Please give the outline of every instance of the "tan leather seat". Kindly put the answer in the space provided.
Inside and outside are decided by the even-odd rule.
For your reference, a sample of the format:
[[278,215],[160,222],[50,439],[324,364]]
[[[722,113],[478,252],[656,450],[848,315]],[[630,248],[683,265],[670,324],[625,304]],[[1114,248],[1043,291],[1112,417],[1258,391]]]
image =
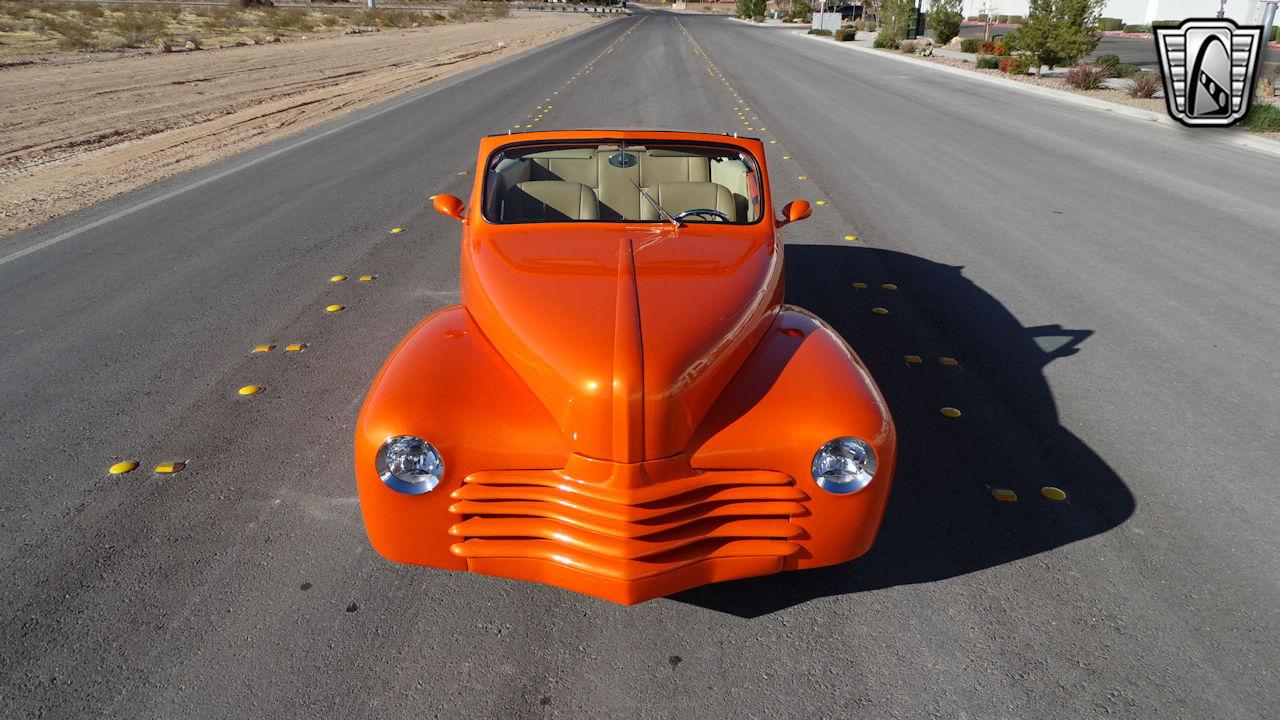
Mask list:
[[581,183],[568,181],[535,180],[518,183],[509,190],[504,199],[501,216],[504,221],[538,221],[599,220],[598,203],[593,189]]
[[[694,209],[708,209],[720,211],[732,222],[738,222],[739,217],[737,204],[728,188],[712,182],[663,182],[648,191],[667,212],[674,216],[684,211]],[[659,220],[657,212],[649,203],[645,202],[642,208],[642,220]],[[718,222],[714,216],[689,216],[694,221]]]

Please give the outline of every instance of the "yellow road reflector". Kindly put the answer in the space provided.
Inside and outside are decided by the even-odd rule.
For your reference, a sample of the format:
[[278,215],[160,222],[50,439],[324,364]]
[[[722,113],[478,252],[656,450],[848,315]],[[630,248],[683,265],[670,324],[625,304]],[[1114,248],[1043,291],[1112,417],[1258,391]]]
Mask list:
[[954,357],[943,356],[938,359],[939,363],[945,366],[957,366],[958,362]]
[[944,417],[953,418],[957,418],[961,416],[961,411],[956,408],[950,406],[941,408],[940,412]]
[[767,127],[761,127],[760,130],[763,131],[767,131]]
[[1004,488],[992,488],[992,494],[995,499],[1002,502],[1017,502],[1018,498],[1017,494],[1012,490]]
[[1041,487],[1040,493],[1047,499],[1055,501],[1062,501],[1067,498],[1067,494],[1062,490],[1056,487],[1050,486]]
[[285,350],[288,352],[298,352],[304,350],[308,345],[304,343],[297,343],[286,346]]
[[824,206],[828,204],[828,202],[823,200],[817,200],[819,201],[815,201],[815,204],[820,206]]
[[264,391],[263,386],[251,385],[241,387],[238,391],[238,394],[245,396],[249,396],[258,394]]
[[405,228],[401,227],[395,227],[389,231],[393,234],[398,234],[404,232]]
[[864,282],[855,282],[851,285],[856,289],[866,289],[868,285]]
[[788,160],[792,159],[791,156],[787,155],[785,155],[781,158],[784,160]]
[[882,288],[888,291],[896,291],[899,289],[897,285],[893,283],[882,283]]
[[338,282],[345,281],[348,277],[344,275],[333,275],[330,279],[331,282]]
[[904,355],[903,360],[909,364],[918,364],[922,363],[922,358],[917,355]]
[[108,468],[108,473],[114,475],[121,475],[130,472],[138,467],[138,463],[135,461],[130,460],[118,462]]
[[802,175],[800,176],[798,176],[798,180],[805,181],[803,180],[808,180],[808,176]]
[[857,241],[859,238],[855,235],[849,234],[851,235],[846,235],[844,236],[844,240],[849,241]]
[[363,275],[358,278],[360,282],[371,282],[378,276],[374,275]]
[[343,311],[346,308],[342,305],[334,304],[326,307],[326,311],[330,313],[335,313]]
[[769,142],[769,144],[776,144],[777,142],[776,140],[772,139]]
[[261,344],[255,346],[253,350],[254,353],[262,353],[271,351],[275,346],[272,344]]
[[883,307],[872,307],[872,313],[882,316],[889,314],[889,310]]
[[185,462],[171,461],[169,462],[161,463],[155,467],[154,472],[158,474],[173,474],[182,471],[185,467]]

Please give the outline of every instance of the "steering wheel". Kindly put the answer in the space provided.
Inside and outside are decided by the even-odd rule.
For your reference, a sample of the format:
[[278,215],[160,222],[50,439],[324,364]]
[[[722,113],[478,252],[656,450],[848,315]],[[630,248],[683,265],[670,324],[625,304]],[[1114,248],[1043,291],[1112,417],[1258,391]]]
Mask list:
[[731,222],[730,218],[724,213],[718,210],[702,208],[694,208],[679,213],[674,216],[675,221],[679,221],[688,216],[709,216],[718,218],[724,222]]

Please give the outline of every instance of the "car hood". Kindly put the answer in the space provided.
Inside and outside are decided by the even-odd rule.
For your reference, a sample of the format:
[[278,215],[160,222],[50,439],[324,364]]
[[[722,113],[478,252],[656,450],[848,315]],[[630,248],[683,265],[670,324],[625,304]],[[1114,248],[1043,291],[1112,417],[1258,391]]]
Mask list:
[[694,429],[772,321],[781,301],[781,257],[770,234],[718,233],[710,227],[687,226],[678,230],[665,225],[631,228],[608,234],[536,227],[521,228],[503,236],[463,244],[462,300],[483,332],[552,414],[574,451],[588,457],[625,463],[667,457],[683,451]]

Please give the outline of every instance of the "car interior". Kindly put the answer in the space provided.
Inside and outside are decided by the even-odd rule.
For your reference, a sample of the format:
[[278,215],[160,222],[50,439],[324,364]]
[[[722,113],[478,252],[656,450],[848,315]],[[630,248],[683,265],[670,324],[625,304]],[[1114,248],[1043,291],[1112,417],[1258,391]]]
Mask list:
[[760,174],[754,158],[733,148],[687,145],[550,145],[510,148],[492,156],[485,185],[485,217],[495,223],[519,223],[591,221],[598,222],[712,222],[746,224],[759,221],[761,199]]

